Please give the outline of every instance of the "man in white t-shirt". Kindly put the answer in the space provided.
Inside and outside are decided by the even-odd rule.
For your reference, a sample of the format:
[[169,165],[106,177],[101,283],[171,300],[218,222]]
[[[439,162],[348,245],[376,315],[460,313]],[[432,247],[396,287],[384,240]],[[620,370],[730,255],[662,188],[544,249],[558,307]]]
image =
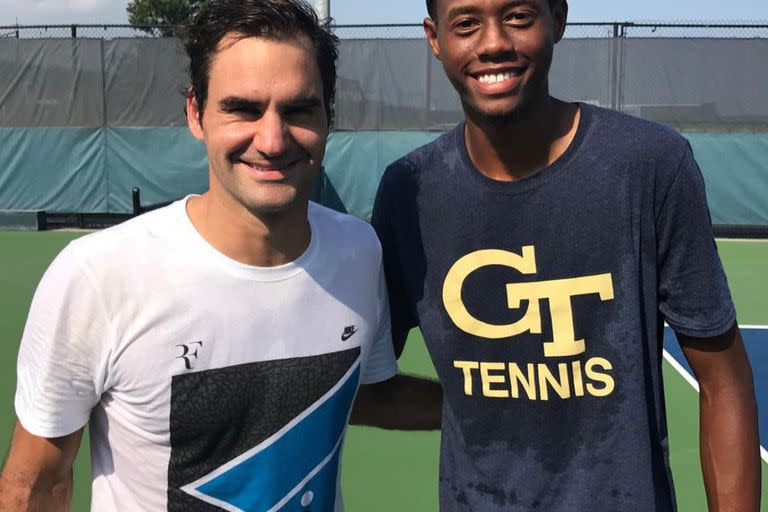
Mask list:
[[439,427],[441,390],[434,382],[398,375],[391,339],[380,246],[372,229],[363,222],[308,202],[310,185],[320,168],[328,133],[335,78],[336,38],[321,27],[310,6],[291,0],[214,0],[197,16],[186,37],[192,85],[185,101],[191,134],[206,144],[210,165],[210,190],[70,244],[50,266],[35,294],[19,352],[15,406],[19,420],[0,482],[0,511],[67,511],[72,489],[72,467],[85,424],[90,422],[94,511],[341,511],[338,480],[341,446],[347,420],[389,428],[427,429]]

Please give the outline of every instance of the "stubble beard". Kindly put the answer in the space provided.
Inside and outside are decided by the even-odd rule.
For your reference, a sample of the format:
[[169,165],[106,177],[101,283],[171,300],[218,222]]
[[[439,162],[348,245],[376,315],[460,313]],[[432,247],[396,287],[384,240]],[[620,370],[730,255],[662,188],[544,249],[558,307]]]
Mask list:
[[297,205],[301,200],[302,188],[309,188],[302,183],[291,184],[285,183],[248,183],[249,177],[245,176],[238,176],[233,166],[223,172],[215,170],[213,172],[216,183],[215,187],[218,191],[218,195],[232,208],[246,211],[255,218],[266,220],[273,220],[289,216],[291,212],[297,209]]
[[[276,220],[282,217],[287,217],[298,208],[302,200],[303,195],[301,185],[290,187],[286,184],[269,184],[261,185],[262,189],[249,194],[247,190],[238,190],[234,195],[238,202],[255,217],[265,220]],[[269,190],[272,188],[279,188],[285,190]]]

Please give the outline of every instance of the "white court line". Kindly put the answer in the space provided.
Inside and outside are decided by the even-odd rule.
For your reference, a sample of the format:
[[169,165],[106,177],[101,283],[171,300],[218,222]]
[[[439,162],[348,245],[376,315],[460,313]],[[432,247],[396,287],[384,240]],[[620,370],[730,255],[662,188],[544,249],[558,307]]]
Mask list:
[[694,377],[668,352],[664,348],[663,355],[664,357],[673,367],[693,388],[697,393],[701,391],[700,390],[698,383]]
[[[664,358],[693,388],[699,394],[700,389],[697,381],[675,358],[664,349],[663,354]],[[768,451],[761,444],[760,449],[761,458],[762,458],[764,462],[768,463]],[[746,329],[749,326],[739,326]],[[763,326],[765,330],[768,326]]]
[[768,241],[764,239],[760,239],[738,238],[734,238],[720,237],[715,240],[719,242],[727,242],[750,243],[757,243],[759,244],[764,243],[768,243]]
[[[739,324],[739,328],[742,329],[765,330],[768,330],[768,325],[757,325]],[[670,327],[665,321],[664,323],[664,327],[666,328],[670,328]]]

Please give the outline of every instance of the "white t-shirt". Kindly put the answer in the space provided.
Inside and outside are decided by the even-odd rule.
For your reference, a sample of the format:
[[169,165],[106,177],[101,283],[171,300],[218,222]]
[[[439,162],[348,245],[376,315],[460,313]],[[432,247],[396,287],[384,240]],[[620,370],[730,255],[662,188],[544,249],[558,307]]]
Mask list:
[[206,243],[188,219],[185,200],[73,242],[50,265],[35,294],[20,347],[15,405],[20,424],[34,435],[49,438],[67,435],[90,423],[93,474],[92,511],[323,511],[343,509],[337,479],[341,442],[358,384],[386,380],[396,373],[379,243],[372,229],[362,221],[310,203],[311,243],[305,253],[292,263],[274,268],[255,268],[231,260]]

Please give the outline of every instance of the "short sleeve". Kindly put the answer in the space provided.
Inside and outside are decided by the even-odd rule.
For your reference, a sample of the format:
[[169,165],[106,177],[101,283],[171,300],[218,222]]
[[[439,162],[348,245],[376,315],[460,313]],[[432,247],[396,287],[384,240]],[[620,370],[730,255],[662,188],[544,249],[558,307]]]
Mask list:
[[392,340],[390,322],[390,315],[383,269],[379,264],[377,291],[377,297],[379,306],[378,319],[378,326],[367,359],[364,363],[361,384],[372,384],[386,380],[396,375],[398,370]]
[[103,305],[75,248],[70,244],[51,264],[39,284],[33,299],[20,345],[17,366],[17,386],[15,398],[15,409],[19,420],[26,430],[35,435],[48,438],[65,436],[80,429],[88,422],[91,410],[99,401],[104,387],[111,336],[111,331]]
[[727,331],[735,322],[736,316],[725,274],[717,250],[712,230],[711,219],[707,204],[703,176],[688,145],[677,173],[665,196],[656,219],[659,274],[659,295],[660,311],[671,328],[681,334],[702,338],[720,335]]
[[401,162],[396,162],[387,169],[377,191],[371,222],[380,240],[382,247],[385,274],[391,313],[392,329],[394,333],[406,333],[411,329],[417,326],[417,321],[409,303],[405,285],[396,236],[393,226],[393,221],[396,217],[396,205],[392,202],[395,195],[388,190],[392,185],[390,181],[392,176],[398,172],[398,166],[406,165]]

